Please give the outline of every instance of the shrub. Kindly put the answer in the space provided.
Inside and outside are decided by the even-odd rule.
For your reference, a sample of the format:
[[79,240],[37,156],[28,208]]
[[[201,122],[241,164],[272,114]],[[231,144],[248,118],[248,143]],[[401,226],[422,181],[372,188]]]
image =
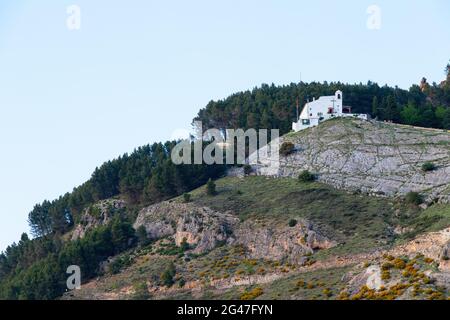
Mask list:
[[322,292],[326,297],[330,297],[332,296],[332,292],[329,288],[325,288]]
[[150,239],[148,237],[146,229],[143,225],[141,227],[140,225],[136,231],[136,235],[138,240],[138,244],[141,246],[146,246],[150,243]]
[[405,199],[408,204],[416,205],[420,205],[423,201],[422,197],[419,193],[410,191],[412,192],[407,193]]
[[247,175],[251,174],[253,169],[252,168],[250,165],[246,164],[245,166],[244,164],[244,174]]
[[297,281],[296,286],[297,288],[301,288],[305,287],[306,284],[304,280],[301,279]]
[[311,289],[310,290],[315,288],[316,287],[315,284],[311,283],[308,283],[306,286],[307,289]]
[[259,287],[257,287],[250,291],[247,291],[242,294],[240,298],[242,300],[252,300],[262,295],[263,293],[263,289]]
[[216,184],[210,179],[209,179],[206,186],[206,191],[207,195],[212,196],[216,195],[217,194],[216,189]]
[[295,227],[297,224],[298,223],[297,220],[293,219],[290,219],[288,223],[289,227]]
[[181,253],[186,251],[190,249],[189,243],[188,243],[186,238],[183,238],[181,243],[180,244],[180,249]]
[[427,256],[424,260],[425,263],[430,264],[434,262],[434,260],[428,257]]
[[436,168],[435,164],[434,164],[430,162],[427,162],[422,165],[422,170],[425,172],[434,171]]
[[185,203],[187,203],[191,202],[191,194],[187,193],[184,193],[183,195],[183,199]]
[[281,146],[279,151],[280,155],[285,156],[287,156],[293,153],[295,148],[295,145],[293,143],[289,142],[284,142]]
[[119,257],[112,261],[109,266],[109,272],[112,274],[116,274],[120,273],[123,269],[129,266],[133,263],[133,259],[128,255],[124,255],[124,256]]
[[403,269],[406,267],[406,264],[404,260],[399,258],[396,258],[393,262],[395,268],[398,269],[402,270]]
[[176,274],[176,269],[174,264],[172,262],[161,275],[160,278],[160,279],[163,285],[164,285],[167,287],[171,287],[174,283],[174,279],[173,279]]
[[387,271],[391,269],[393,266],[393,264],[389,262],[384,263],[381,267],[381,268],[383,271]]
[[391,275],[389,271],[387,270],[386,270],[382,272],[381,279],[387,281],[385,280],[389,280],[391,279]]
[[301,172],[298,178],[300,182],[311,182],[315,180],[315,178],[314,174],[313,174],[307,170],[305,170]]
[[149,290],[148,292],[148,287],[146,282],[144,282],[134,285],[134,294],[132,295],[132,299],[135,300],[148,300],[150,297]]

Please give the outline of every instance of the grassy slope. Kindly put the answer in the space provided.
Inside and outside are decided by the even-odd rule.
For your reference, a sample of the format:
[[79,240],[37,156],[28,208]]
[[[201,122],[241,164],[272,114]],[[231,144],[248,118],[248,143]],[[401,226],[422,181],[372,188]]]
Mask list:
[[[320,251],[311,258],[317,261],[334,255],[351,254],[370,251],[395,244],[399,240],[406,240],[419,233],[441,229],[450,225],[450,206],[438,205],[423,211],[383,198],[376,198],[347,193],[319,183],[301,183],[295,179],[286,178],[276,179],[261,177],[234,178],[226,177],[216,181],[218,194],[212,197],[206,195],[204,186],[192,192],[192,199],[197,205],[208,206],[221,211],[230,210],[239,216],[241,220],[256,220],[269,224],[287,224],[290,219],[306,218],[328,236],[339,241],[341,245],[332,249]],[[149,280],[156,284],[162,272],[172,260],[178,269],[174,287],[178,287],[181,279],[188,281],[200,280],[204,285],[208,279],[226,279],[233,276],[280,273],[286,270],[295,274],[258,286],[264,293],[258,298],[275,299],[326,299],[323,289],[330,288],[335,296],[343,284],[340,280],[350,267],[313,271],[300,274],[295,273],[295,266],[262,259],[249,261],[244,250],[239,247],[219,247],[207,254],[186,261],[180,255],[158,255],[159,244],[153,244],[142,252],[130,253],[137,256],[132,265],[116,275],[104,276],[93,286],[84,288],[75,294],[77,298],[88,299],[110,293],[116,298],[134,298],[123,294],[124,289],[137,287]],[[218,290],[206,287],[195,294],[189,290],[176,290],[158,298],[180,299],[207,298],[239,299],[244,292],[254,289],[256,286],[239,286],[224,290]],[[394,237],[389,226],[416,226],[415,232],[398,237]],[[299,280],[305,281],[305,285],[297,286]],[[306,284],[312,284],[313,288],[308,288]],[[182,201],[181,197],[174,201]]]
[[276,179],[261,177],[248,177],[244,179],[226,177],[217,181],[218,196],[212,197],[204,196],[204,189],[200,188],[192,193],[194,202],[203,206],[208,206],[218,210],[230,210],[238,214],[241,220],[250,219],[263,219],[287,224],[290,219],[304,218],[312,222],[319,230],[340,242],[346,242],[346,245],[341,248],[343,252],[347,251],[359,251],[371,248],[377,247],[382,243],[386,244],[392,241],[388,227],[392,222],[394,214],[394,205],[387,199],[365,197],[365,196],[350,194],[319,183],[301,183],[294,179],[286,178]]

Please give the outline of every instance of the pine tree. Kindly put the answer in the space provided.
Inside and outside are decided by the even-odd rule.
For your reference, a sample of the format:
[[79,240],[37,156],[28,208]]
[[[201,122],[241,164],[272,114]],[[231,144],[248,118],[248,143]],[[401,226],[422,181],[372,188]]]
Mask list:
[[374,95],[372,102],[372,116],[373,118],[377,118],[379,115],[379,109],[378,98],[375,96]]

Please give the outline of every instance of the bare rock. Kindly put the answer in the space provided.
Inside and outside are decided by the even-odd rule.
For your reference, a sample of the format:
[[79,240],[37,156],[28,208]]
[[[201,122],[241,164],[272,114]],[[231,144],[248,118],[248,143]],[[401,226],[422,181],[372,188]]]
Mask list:
[[239,219],[230,212],[219,212],[206,207],[198,206],[192,203],[161,202],[141,210],[134,224],[134,229],[144,225],[149,237],[154,240],[169,236],[173,236],[178,247],[184,240],[190,244],[194,253],[203,253],[213,249],[221,244],[238,244],[244,246],[252,258],[263,258],[277,260],[286,259],[299,264],[303,256],[318,250],[334,247],[337,243],[320,234],[306,221],[299,222],[295,227],[289,227],[287,222],[275,223],[268,225],[251,220],[241,223]]
[[[337,188],[379,196],[403,196],[412,190],[424,194],[427,202],[435,202],[450,203],[450,134],[440,130],[429,130],[379,122],[348,119],[337,119],[327,121],[316,127],[282,137],[281,142],[288,141],[294,143],[297,151],[287,157],[281,156],[279,162],[270,157],[260,158],[258,165],[254,165],[254,171],[261,175],[269,175],[281,177],[297,177],[301,171],[308,170],[316,174],[319,181],[329,184]],[[437,169],[429,172],[422,172],[422,165],[425,161],[435,163]]]

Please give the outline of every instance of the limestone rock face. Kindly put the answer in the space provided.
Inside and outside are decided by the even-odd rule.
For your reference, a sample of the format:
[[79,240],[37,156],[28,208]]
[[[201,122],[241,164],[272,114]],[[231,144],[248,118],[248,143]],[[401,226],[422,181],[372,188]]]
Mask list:
[[285,258],[294,263],[301,263],[302,259],[305,255],[310,254],[317,250],[334,247],[337,243],[328,239],[312,229],[311,225],[305,222],[298,223],[295,227],[290,227],[286,225],[259,226],[250,222],[246,222],[236,230],[236,242],[247,248],[252,258],[265,258],[270,257],[271,259],[278,260]]
[[[438,130],[429,130],[373,121],[365,121],[353,119],[335,119],[323,123],[317,127],[312,128],[296,133],[289,134],[281,138],[281,143],[288,141],[295,144],[295,152],[287,157],[280,156],[279,163],[275,163],[273,158],[262,158],[254,168],[257,173],[263,175],[271,174],[280,177],[297,177],[301,171],[308,170],[318,175],[318,180],[342,189],[383,196],[392,196],[403,195],[411,191],[421,192],[427,196],[427,201],[439,201],[445,203],[450,203],[450,133]],[[424,172],[421,166],[426,162],[433,162],[436,166],[436,170]],[[277,170],[266,170],[276,168]]]
[[379,265],[372,265],[367,268],[362,272],[351,278],[348,284],[350,291],[354,294],[363,286],[367,286],[369,289],[378,290],[385,284],[381,277],[381,269]]
[[225,243],[233,241],[232,233],[234,226],[238,224],[239,219],[229,213],[224,213],[218,212],[206,207],[200,207],[190,203],[165,202],[156,204],[141,210],[134,224],[134,228],[144,226],[150,239],[156,240],[166,236],[173,236],[177,245],[180,245],[184,238],[191,245],[195,246],[194,253],[202,253],[212,249],[220,243]]
[[81,217],[80,222],[75,227],[73,233],[72,231],[71,240],[74,241],[84,237],[87,231],[100,226],[108,224],[112,220],[115,215],[119,214],[126,206],[126,202],[122,200],[108,199],[109,200],[104,200],[97,203],[91,207],[86,209]]
[[315,231],[309,223],[302,221],[294,227],[289,227],[287,222],[268,225],[253,221],[242,222],[231,212],[219,212],[206,207],[201,207],[191,203],[162,202],[143,209],[139,214],[134,225],[136,229],[141,226],[145,227],[149,238],[156,240],[168,236],[173,236],[178,247],[184,239],[193,247],[192,252],[197,253],[203,253],[213,249],[220,244],[231,244],[244,246],[251,258],[264,258],[277,260],[285,258],[293,262],[299,263],[304,256],[318,250],[332,247],[338,244]]
[[444,272],[450,273],[450,239],[447,243],[443,248],[440,255],[439,269]]
[[413,256],[420,253],[427,257],[431,258],[436,261],[444,260],[444,254],[448,252],[448,248],[450,241],[450,228],[447,228],[440,231],[436,232],[427,233],[419,236],[413,240],[405,244],[399,245],[395,249],[391,250],[391,254],[398,256],[406,255],[407,256]]

